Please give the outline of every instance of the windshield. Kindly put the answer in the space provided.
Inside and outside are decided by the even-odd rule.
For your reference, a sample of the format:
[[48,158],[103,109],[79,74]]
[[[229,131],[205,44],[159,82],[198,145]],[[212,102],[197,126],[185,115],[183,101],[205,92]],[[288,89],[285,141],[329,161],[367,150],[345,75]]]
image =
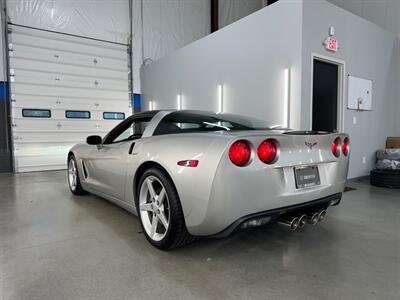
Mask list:
[[219,131],[252,130],[269,130],[274,128],[271,124],[263,120],[252,117],[243,116],[232,114],[218,114],[210,112],[182,111],[175,111],[165,116],[160,122],[152,135],[194,132]]

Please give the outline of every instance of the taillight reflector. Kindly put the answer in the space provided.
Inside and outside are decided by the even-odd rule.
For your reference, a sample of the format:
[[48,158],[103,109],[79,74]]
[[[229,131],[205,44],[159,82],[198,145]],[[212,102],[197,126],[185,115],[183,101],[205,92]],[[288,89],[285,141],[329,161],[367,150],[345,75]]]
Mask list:
[[266,164],[270,164],[275,162],[277,157],[277,143],[276,141],[271,139],[267,139],[260,143],[260,144],[257,149],[257,154],[260,160]]
[[231,146],[229,150],[229,157],[232,163],[236,165],[237,166],[243,166],[247,165],[251,157],[251,150],[249,142],[248,142],[244,140],[240,140],[235,142],[231,145]]
[[335,157],[339,157],[340,155],[340,148],[341,140],[338,136],[333,142],[331,146],[331,150],[333,154]]
[[349,144],[350,142],[348,137],[345,137],[341,146],[343,154],[346,156],[349,154],[349,150],[350,146]]

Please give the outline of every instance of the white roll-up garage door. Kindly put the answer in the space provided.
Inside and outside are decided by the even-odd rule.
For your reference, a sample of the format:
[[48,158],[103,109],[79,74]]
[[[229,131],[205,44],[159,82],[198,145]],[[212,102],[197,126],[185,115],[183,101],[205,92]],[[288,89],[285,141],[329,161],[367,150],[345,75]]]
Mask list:
[[10,75],[12,107],[12,120],[15,172],[22,172],[61,169],[66,168],[67,153],[74,144],[85,141],[86,137],[94,134],[103,136],[123,118],[131,115],[127,45],[106,42],[57,33],[10,25],[9,38]]

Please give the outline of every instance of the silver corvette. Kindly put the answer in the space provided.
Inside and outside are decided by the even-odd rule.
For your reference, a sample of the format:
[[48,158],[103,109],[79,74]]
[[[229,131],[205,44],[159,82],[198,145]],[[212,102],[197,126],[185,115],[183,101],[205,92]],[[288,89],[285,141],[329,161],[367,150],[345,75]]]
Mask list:
[[68,155],[68,182],[72,194],[81,195],[89,192],[107,199],[137,215],[146,237],[151,244],[164,250],[182,246],[201,236],[226,236],[236,230],[276,222],[286,225],[290,230],[295,230],[307,224],[315,224],[325,218],[327,208],[340,202],[348,172],[349,150],[349,138],[346,134],[321,132],[295,131],[272,126],[262,120],[230,114],[220,114],[198,111],[150,111],[136,114],[121,122],[103,138],[99,136],[88,136],[86,144],[78,144],[71,149]]

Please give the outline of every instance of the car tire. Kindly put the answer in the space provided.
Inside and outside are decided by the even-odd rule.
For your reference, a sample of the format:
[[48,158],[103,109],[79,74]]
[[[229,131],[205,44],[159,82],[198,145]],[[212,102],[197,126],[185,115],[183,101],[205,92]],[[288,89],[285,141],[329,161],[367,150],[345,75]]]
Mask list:
[[396,188],[400,188],[400,170],[383,170],[375,169],[370,172],[370,184],[375,186],[382,187]]
[[156,168],[150,168],[144,172],[139,182],[137,189],[136,206],[139,218],[144,234],[149,242],[158,249],[167,250],[183,246],[195,240],[195,239],[187,230],[181,205],[178,193],[172,181],[163,170]]
[[67,172],[68,184],[71,192],[75,195],[84,195],[88,193],[83,189],[81,184],[80,179],[78,168],[78,166],[75,158],[74,155],[70,155],[68,161],[68,168]]

